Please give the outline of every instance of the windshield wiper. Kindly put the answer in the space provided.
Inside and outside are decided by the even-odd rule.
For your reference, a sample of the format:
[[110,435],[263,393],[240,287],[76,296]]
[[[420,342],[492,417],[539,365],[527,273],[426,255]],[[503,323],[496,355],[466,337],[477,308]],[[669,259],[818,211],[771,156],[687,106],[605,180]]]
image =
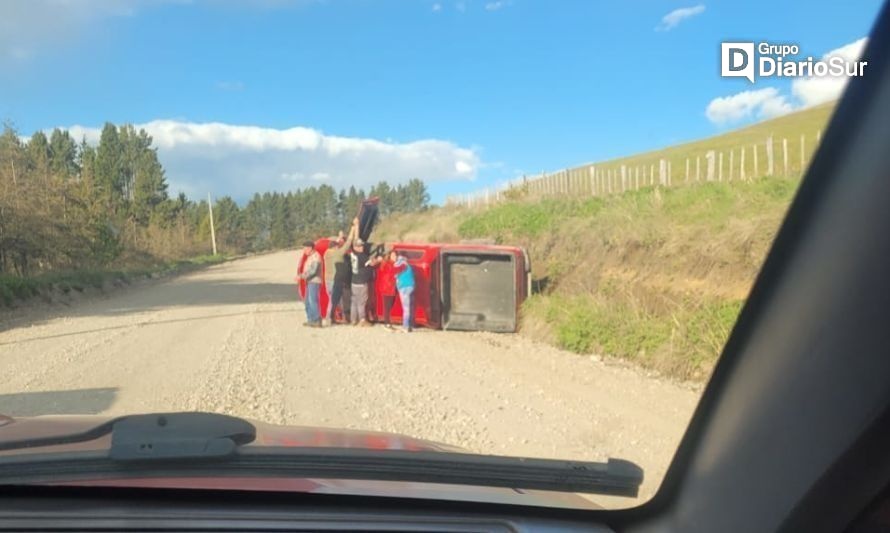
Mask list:
[[108,451],[43,453],[0,456],[0,484],[41,482],[59,480],[137,477],[260,476],[371,480],[434,483],[636,496],[643,479],[642,469],[629,461],[610,459],[606,462],[592,462],[480,455],[465,453],[309,447],[242,446],[254,441],[257,431],[249,422],[230,416],[205,413],[174,413],[170,414],[123,416],[84,433],[0,444],[0,450],[37,447],[87,441],[111,434],[111,447]]
[[112,440],[108,457],[113,460],[123,461],[132,460],[209,458],[224,457],[234,454],[238,446],[252,442],[256,436],[256,428],[244,419],[215,413],[185,412],[164,414],[129,415],[116,418],[83,432],[6,442],[0,442],[0,451],[51,446],[92,441],[111,433]]

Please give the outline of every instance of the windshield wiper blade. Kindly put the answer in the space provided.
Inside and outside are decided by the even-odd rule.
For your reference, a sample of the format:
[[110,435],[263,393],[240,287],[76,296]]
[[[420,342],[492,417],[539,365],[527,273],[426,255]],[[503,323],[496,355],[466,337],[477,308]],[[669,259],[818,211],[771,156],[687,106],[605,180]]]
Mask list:
[[0,451],[51,446],[91,441],[111,434],[110,458],[118,461],[164,459],[218,458],[233,455],[238,446],[254,441],[257,429],[251,424],[240,418],[212,413],[190,412],[121,416],[82,432],[5,442],[0,442]]
[[635,497],[643,480],[643,469],[630,461],[615,459],[599,462],[496,456],[446,452],[309,447],[242,446],[256,440],[256,428],[245,420],[225,415],[206,413],[170,413],[123,416],[81,433],[2,443],[0,450],[30,448],[89,441],[111,434],[111,445],[108,451],[40,453],[0,457],[0,483],[31,483],[58,480],[129,478],[143,477],[254,476],[367,480],[432,483],[603,494]]
[[237,459],[238,467],[246,469],[256,468],[287,472],[306,477],[355,479],[433,483],[603,494],[636,497],[644,477],[642,468],[630,461],[610,458],[605,462],[596,462],[486,455],[468,453],[336,448],[249,448],[240,449]]
[[198,460],[182,461],[182,457],[170,457],[139,461],[110,459],[108,452],[69,452],[0,457],[0,484],[25,484],[64,481],[138,478],[239,477],[301,478],[360,480],[429,483],[600,494],[636,497],[643,478],[643,469],[631,462],[612,458],[605,462],[587,462],[547,459],[475,455],[464,453],[391,450],[371,450],[351,448],[286,448],[257,446],[241,448],[235,454],[209,461]]

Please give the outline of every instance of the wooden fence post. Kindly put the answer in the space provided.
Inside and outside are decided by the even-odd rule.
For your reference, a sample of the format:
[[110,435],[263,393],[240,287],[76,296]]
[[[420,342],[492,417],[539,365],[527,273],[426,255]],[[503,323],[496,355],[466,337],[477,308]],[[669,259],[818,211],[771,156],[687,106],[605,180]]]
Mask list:
[[672,162],[668,160],[667,165],[667,186],[671,186],[672,184]]
[[697,182],[701,180],[700,156],[696,156],[696,176],[695,178]]
[[732,149],[730,150],[729,163],[729,178],[727,178],[731,181],[733,180],[734,172],[734,150]]
[[740,162],[740,178],[742,181],[746,181],[745,166],[745,154],[746,150],[744,146],[741,147]]
[[723,174],[723,154],[722,150],[719,154],[719,158],[718,177],[718,181],[722,182]]
[[688,157],[686,159],[686,169],[684,182],[688,183],[690,178],[690,161]]
[[758,162],[758,156],[757,145],[756,143],[752,146],[753,154],[753,177],[755,178],[759,177]]
[[639,190],[640,186],[640,179],[639,181],[640,175],[640,167],[636,165],[635,170],[635,189]]
[[705,155],[707,166],[706,180],[709,182],[714,181],[715,175],[715,163],[716,155],[714,150],[710,150]]
[[783,138],[783,151],[784,173],[784,177],[789,177],[789,170],[788,149],[787,138]]
[[774,160],[773,139],[771,135],[767,139],[766,149],[767,159],[767,176],[774,176]]

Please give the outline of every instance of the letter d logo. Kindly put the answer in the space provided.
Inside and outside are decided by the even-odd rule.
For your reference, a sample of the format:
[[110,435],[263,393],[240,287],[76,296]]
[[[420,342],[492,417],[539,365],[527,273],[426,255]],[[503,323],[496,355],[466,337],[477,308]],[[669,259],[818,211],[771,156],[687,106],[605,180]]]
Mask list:
[[754,74],[755,63],[753,42],[738,42],[728,43],[721,43],[721,77],[743,77],[748,79],[752,84],[755,81]]

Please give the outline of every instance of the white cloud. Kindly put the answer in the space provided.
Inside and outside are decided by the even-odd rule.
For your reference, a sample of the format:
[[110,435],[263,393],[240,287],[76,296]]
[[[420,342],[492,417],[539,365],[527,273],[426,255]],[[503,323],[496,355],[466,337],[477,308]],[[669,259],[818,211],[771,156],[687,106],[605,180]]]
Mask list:
[[776,95],[763,101],[757,113],[757,118],[762,119],[772,118],[792,112],[795,108],[793,104],[786,99],[786,97],[780,94],[776,94]]
[[437,2],[432,5],[432,11],[435,12],[439,12],[442,10],[442,6],[441,4]]
[[[481,164],[478,154],[472,149],[460,147],[448,141],[431,139],[400,143],[366,138],[332,136],[310,128],[302,127],[279,129],[218,123],[196,123],[167,120],[156,120],[135,126],[146,130],[153,138],[173,191],[182,191],[197,197],[212,191],[216,196],[228,194],[242,201],[255,192],[290,190],[325,183],[338,188],[353,186],[366,188],[382,179],[396,184],[417,177],[429,182],[448,180],[474,180]],[[74,126],[69,128],[76,140],[85,136],[88,142],[98,142],[100,128]]]
[[[744,91],[731,96],[714,98],[707,106],[706,115],[714,124],[726,125],[752,118],[770,118],[837,99],[841,96],[849,80],[848,76],[815,78],[811,77],[794,79],[791,84],[790,96],[782,94],[774,87]],[[867,38],[863,38],[826,53],[821,59],[827,60],[832,57],[841,57],[848,61],[854,61],[860,58],[867,42]]]
[[462,175],[471,175],[474,173],[474,169],[472,165],[463,160],[457,160],[455,163],[454,170],[457,174]]
[[495,1],[489,2],[485,4],[485,9],[488,11],[496,11],[503,8],[508,6],[511,3],[507,0],[499,0]]
[[665,15],[659,24],[656,28],[657,31],[669,31],[677,26],[682,21],[700,14],[705,11],[705,5],[701,4],[695,6],[676,9]]
[[736,122],[753,117],[765,118],[789,112],[791,108],[784,96],[780,95],[777,89],[770,87],[757,90],[750,90],[726,97],[716,98],[709,103],[706,110],[706,116],[713,122],[719,125]]
[[[802,107],[807,107],[837,99],[843,92],[849,79],[846,75],[839,77],[807,78],[796,79],[792,83],[791,93],[800,101]],[[827,60],[832,57],[840,57],[848,61],[855,61],[861,56],[867,42],[867,38],[862,38],[858,40],[827,53],[822,58]]]

